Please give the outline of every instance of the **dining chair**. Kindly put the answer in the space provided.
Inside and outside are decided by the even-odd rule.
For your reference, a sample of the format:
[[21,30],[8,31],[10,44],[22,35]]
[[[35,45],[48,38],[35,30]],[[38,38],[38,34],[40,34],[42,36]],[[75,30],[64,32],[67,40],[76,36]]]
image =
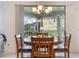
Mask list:
[[[63,52],[66,59],[67,56],[69,59],[70,55],[69,53],[70,53],[69,49],[70,51],[70,46],[71,34],[69,34],[65,37],[64,42],[64,48],[56,48],[54,49],[54,53],[55,53],[59,52],[57,53]],[[67,54],[66,55],[66,53],[67,53]],[[56,57],[56,56],[55,55],[55,57]]]
[[39,33],[35,33],[35,35],[40,36],[48,36],[48,33],[38,32]]
[[19,35],[15,35],[16,44],[16,48],[17,52],[16,50],[17,55],[17,59],[19,57],[19,53],[21,53],[21,57],[23,57],[23,53],[31,53],[32,50],[30,46],[29,45],[29,49],[27,44],[25,47],[24,43],[24,39],[23,41],[22,36],[20,33]]
[[39,38],[31,37],[32,43],[32,58],[50,58],[54,57],[53,48],[53,37],[49,38]]

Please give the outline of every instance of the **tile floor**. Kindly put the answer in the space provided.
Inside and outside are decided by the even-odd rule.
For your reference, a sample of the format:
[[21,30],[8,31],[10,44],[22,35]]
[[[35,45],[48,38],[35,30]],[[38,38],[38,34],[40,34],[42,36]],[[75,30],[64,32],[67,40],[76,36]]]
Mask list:
[[[7,54],[0,54],[0,58],[16,58],[16,54],[14,53],[10,54],[6,53]],[[79,58],[79,53],[70,53],[70,58]],[[30,58],[30,54],[23,54],[29,56]],[[63,57],[63,54],[56,54],[58,55],[62,55]]]

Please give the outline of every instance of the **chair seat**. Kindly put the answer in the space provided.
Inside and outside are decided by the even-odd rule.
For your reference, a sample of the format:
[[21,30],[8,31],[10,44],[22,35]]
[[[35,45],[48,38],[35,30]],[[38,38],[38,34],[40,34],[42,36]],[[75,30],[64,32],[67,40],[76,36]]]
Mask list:
[[19,51],[30,52],[32,51],[32,47],[28,45],[25,45],[21,48],[20,46]]
[[62,50],[66,48],[64,48],[55,48],[55,50]]
[[68,49],[66,48],[56,48],[55,47],[54,52],[59,52],[68,51]]
[[19,51],[26,52],[31,52],[32,50],[33,49],[28,49],[20,48]]

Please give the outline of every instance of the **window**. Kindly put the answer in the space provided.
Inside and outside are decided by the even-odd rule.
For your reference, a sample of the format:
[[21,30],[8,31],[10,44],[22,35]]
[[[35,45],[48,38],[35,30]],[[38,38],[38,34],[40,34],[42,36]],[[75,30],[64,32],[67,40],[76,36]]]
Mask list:
[[[48,14],[44,14],[40,15],[32,12],[32,6],[29,6],[30,7],[28,7],[28,6],[24,7],[25,16],[24,17],[24,24],[25,28],[24,32],[27,37],[28,32],[31,32],[33,34],[36,32],[46,32],[51,36],[55,36],[59,38],[57,39],[62,39],[64,37],[65,31],[65,6],[52,6],[52,12]],[[47,7],[46,5],[45,8]]]

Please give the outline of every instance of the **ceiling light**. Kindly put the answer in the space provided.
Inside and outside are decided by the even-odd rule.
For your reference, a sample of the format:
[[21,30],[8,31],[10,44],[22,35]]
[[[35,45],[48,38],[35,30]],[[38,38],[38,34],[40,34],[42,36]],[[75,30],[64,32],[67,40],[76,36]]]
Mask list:
[[52,7],[51,6],[49,7],[45,7],[41,5],[39,5],[37,6],[32,8],[32,11],[38,14],[47,14],[51,12],[52,11]]

